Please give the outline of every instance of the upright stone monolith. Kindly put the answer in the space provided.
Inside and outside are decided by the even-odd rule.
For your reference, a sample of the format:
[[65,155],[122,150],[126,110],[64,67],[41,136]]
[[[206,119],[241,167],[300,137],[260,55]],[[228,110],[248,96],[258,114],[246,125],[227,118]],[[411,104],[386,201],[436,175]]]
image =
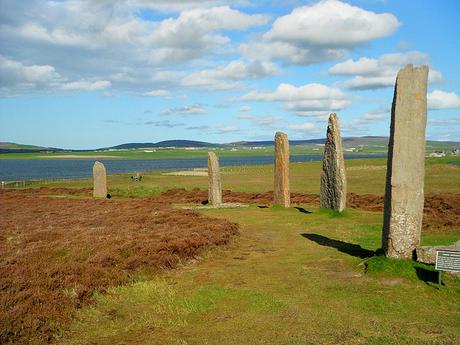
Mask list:
[[107,196],[107,185],[106,170],[104,164],[98,161],[97,160],[94,164],[93,169],[93,196],[95,197],[106,198]]
[[327,136],[324,149],[323,168],[321,177],[320,198],[320,207],[325,208],[332,209],[341,213],[345,208],[346,204],[346,180],[345,165],[343,155],[342,143],[339,126],[339,119],[335,113],[330,113],[327,131]]
[[214,206],[218,206],[222,204],[222,192],[221,181],[218,158],[214,152],[208,152],[208,177],[209,181],[208,196],[208,200],[210,205]]
[[275,136],[275,165],[274,188],[274,204],[279,205],[285,207],[290,207],[290,196],[289,173],[289,144],[288,137],[285,133],[277,132]]
[[408,65],[399,71],[396,80],[391,116],[390,138],[388,148],[387,175],[384,208],[384,220],[382,236],[382,248],[388,258],[411,258],[415,249],[419,244],[420,240],[424,204],[425,138],[427,103],[427,88],[428,66],[422,66],[415,69],[412,65]]

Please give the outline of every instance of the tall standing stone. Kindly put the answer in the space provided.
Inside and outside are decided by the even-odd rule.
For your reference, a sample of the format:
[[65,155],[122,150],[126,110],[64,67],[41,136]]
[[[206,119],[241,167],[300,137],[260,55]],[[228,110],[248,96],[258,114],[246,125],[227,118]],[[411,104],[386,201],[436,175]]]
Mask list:
[[324,149],[323,166],[321,178],[320,197],[320,207],[325,208],[332,209],[341,213],[345,208],[346,204],[346,186],[347,188],[345,166],[343,155],[342,142],[340,134],[339,123],[338,117],[335,113],[331,113],[329,117],[326,142]]
[[222,194],[221,179],[219,167],[219,162],[217,157],[214,152],[208,152],[208,176],[209,182],[208,195],[208,199],[209,203],[213,206],[218,206],[222,204]]
[[107,196],[107,183],[106,170],[104,164],[98,161],[96,161],[93,166],[93,196],[95,197],[106,198]]
[[388,258],[411,258],[414,250],[420,241],[424,202],[425,138],[427,103],[427,88],[428,66],[422,66],[415,69],[412,65],[408,65],[399,71],[397,75],[392,106],[390,136],[388,151],[387,174],[384,208],[384,220],[382,236],[382,248]]
[[290,207],[290,196],[289,173],[289,144],[288,137],[285,133],[277,132],[275,136],[275,165],[274,188],[274,204],[279,205],[285,207]]

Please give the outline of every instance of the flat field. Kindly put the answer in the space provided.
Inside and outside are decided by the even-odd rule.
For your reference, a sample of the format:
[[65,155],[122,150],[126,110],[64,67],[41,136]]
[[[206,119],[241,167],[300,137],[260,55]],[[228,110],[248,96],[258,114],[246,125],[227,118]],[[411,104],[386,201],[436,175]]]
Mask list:
[[[91,180],[44,183],[45,189],[0,191],[1,269],[2,307],[11,317],[2,319],[2,341],[20,344],[394,344],[458,344],[460,340],[460,279],[444,274],[442,288],[437,285],[437,275],[432,266],[415,263],[409,260],[389,260],[375,254],[380,245],[382,217],[381,202],[384,188],[385,160],[366,160],[347,161],[350,208],[341,214],[319,209],[317,203],[319,188],[320,163],[291,164],[291,180],[295,206],[286,210],[271,206],[269,201],[273,183],[273,168],[268,166],[224,168],[222,177],[225,193],[224,200],[248,206],[225,209],[207,208],[200,203],[206,196],[207,179],[202,176],[176,176],[148,173],[141,182],[132,182],[127,175],[109,176],[110,200],[93,200],[90,196]],[[460,239],[459,213],[460,205],[460,167],[445,164],[446,160],[427,160],[426,185],[427,198],[422,243],[448,245]],[[195,211],[183,209],[184,205],[195,207]],[[18,334],[5,333],[5,326]]]

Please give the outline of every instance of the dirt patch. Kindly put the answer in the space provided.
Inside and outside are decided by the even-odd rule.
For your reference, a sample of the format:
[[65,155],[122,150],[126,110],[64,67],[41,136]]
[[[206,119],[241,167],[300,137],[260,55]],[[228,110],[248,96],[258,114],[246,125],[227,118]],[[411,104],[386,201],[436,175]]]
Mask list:
[[227,221],[209,218],[191,210],[171,209],[168,204],[154,198],[134,199],[127,201],[119,201],[67,198],[53,198],[46,195],[71,194],[90,194],[88,190],[51,189],[23,190],[0,190],[0,344],[28,344],[31,339],[37,338],[42,342],[49,342],[61,323],[69,321],[75,309],[91,302],[91,296],[96,291],[103,291],[110,286],[128,283],[133,273],[143,270],[150,270],[173,267],[182,261],[196,256],[202,248],[228,243],[231,237],[238,233],[238,225]]
[[[456,229],[460,228],[460,194],[444,193],[440,194],[425,194],[423,229],[431,231],[441,230]],[[223,193],[223,201],[227,203],[236,203],[266,205],[271,205],[273,200],[273,192],[254,193],[242,192],[233,192],[226,189]],[[173,189],[162,193],[158,200],[171,203],[199,203],[207,200],[207,191],[196,189],[189,191],[182,189]],[[347,196],[347,207],[369,211],[382,212],[384,203],[384,197],[376,195],[366,194],[361,195],[350,192]],[[319,195],[313,194],[291,193],[291,202],[294,204],[309,204],[319,206]]]
[[175,171],[166,173],[162,173],[162,175],[169,176],[208,176],[208,172],[207,171],[195,170],[186,170],[182,171]]
[[[442,193],[438,194],[425,194],[423,225],[423,229],[432,231],[441,230],[447,230],[451,228],[460,228],[460,194],[446,193]],[[384,196],[368,195],[370,194],[360,195],[349,193],[347,200],[349,207],[371,211],[383,211],[384,203]]]

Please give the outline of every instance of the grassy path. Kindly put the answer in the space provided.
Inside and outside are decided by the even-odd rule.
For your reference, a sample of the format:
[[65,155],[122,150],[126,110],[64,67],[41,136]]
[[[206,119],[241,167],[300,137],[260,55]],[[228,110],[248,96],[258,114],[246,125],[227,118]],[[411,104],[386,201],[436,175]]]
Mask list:
[[[369,253],[379,248],[382,214],[349,210],[342,217],[304,205],[304,209],[248,208],[202,211],[212,217],[220,217],[240,223],[241,233],[228,248],[217,248],[206,253],[194,262],[168,272],[155,279],[140,279],[131,285],[113,288],[106,294],[97,296],[94,306],[79,310],[76,321],[57,343],[62,344],[362,344],[458,344],[460,340],[460,279],[446,278],[446,286],[439,291],[435,283],[425,282],[434,276],[422,266],[415,266],[410,262],[393,262],[377,259],[370,259],[367,275],[361,264]],[[460,237],[460,230],[448,232],[424,234],[423,242],[451,243]]]

